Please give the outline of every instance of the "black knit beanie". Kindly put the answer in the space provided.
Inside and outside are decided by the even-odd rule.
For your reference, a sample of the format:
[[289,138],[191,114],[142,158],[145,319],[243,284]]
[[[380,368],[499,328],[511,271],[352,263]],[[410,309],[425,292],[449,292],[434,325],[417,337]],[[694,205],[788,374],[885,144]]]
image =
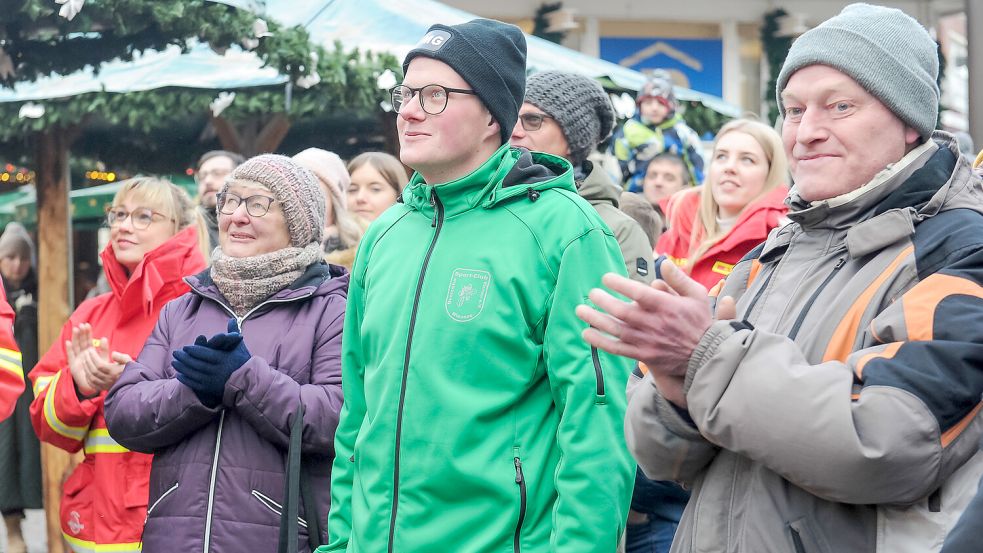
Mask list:
[[495,20],[476,19],[459,25],[434,24],[416,46],[406,55],[402,67],[405,74],[412,59],[418,56],[426,56],[447,64],[465,80],[477,94],[500,127],[502,143],[507,143],[518,118],[518,111],[524,97],[526,80],[526,43],[524,35],[518,27]]

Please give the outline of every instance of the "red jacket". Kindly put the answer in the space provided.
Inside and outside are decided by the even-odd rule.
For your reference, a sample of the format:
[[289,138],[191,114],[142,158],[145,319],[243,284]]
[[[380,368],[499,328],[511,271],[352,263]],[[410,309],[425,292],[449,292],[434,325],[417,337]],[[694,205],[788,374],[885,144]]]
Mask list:
[[151,455],[128,451],[113,440],[106,427],[103,404],[106,391],[91,399],[79,399],[68,366],[64,342],[70,339],[72,328],[82,323],[91,323],[94,337],[108,337],[111,350],[137,357],[157,322],[159,312],[167,302],[187,292],[190,288],[181,278],[201,271],[207,265],[198,247],[196,227],[188,227],[146,255],[130,277],[116,260],[111,243],[101,254],[106,275],[112,291],[83,302],[64,325],[59,338],[43,356],[30,374],[36,396],[30,408],[33,426],[40,439],[70,452],[84,450],[84,458],[64,483],[60,515],[63,535],[75,551],[139,552],[141,533],[146,516]]
[[12,414],[17,400],[24,389],[24,381],[20,351],[14,340],[13,328],[14,312],[7,303],[2,284],[0,284],[0,422]]
[[688,259],[692,232],[697,225],[696,219],[700,198],[700,189],[695,189],[674,199],[670,208],[672,212],[670,229],[658,239],[655,251],[657,255],[666,255],[678,265],[687,268],[692,278],[711,289],[730,273],[736,263],[747,253],[766,239],[770,230],[777,227],[787,211],[784,201],[789,189],[782,186],[773,190],[744,209],[731,231],[693,263]]

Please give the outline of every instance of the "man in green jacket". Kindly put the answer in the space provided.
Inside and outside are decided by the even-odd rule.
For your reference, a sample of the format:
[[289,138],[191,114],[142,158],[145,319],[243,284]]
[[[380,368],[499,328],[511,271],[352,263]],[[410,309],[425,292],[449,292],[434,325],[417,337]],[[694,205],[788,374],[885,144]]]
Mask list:
[[597,82],[583,75],[557,71],[547,71],[534,74],[528,79],[524,101],[519,111],[519,120],[511,134],[510,145],[561,156],[572,163],[579,194],[591,204],[614,233],[622,252],[629,278],[647,284],[652,282],[656,272],[652,269],[653,249],[644,231],[636,221],[619,209],[621,187],[615,184],[600,165],[596,167],[587,158],[596,149],[598,144],[609,136],[614,126],[615,113],[607,94]]
[[500,552],[504,551],[613,552],[624,527],[635,468],[623,440],[624,392],[630,368],[624,359],[597,351],[578,338],[585,326],[573,311],[604,272],[626,273],[616,240],[592,207],[577,195],[571,165],[560,157],[511,149],[506,142],[515,123],[525,87],[525,40],[518,28],[495,21],[477,20],[454,26],[434,25],[404,60],[405,80],[392,91],[403,162],[416,170],[399,203],[374,222],[363,239],[352,271],[343,350],[344,403],[336,436],[328,544],[320,552]]

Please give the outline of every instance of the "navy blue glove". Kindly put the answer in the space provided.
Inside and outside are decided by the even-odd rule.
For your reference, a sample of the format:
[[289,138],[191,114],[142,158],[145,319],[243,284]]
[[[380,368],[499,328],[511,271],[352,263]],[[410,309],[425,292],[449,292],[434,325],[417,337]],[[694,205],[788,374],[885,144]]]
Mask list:
[[251,356],[239,332],[235,319],[230,319],[228,327],[229,332],[217,334],[207,341],[204,336],[199,336],[193,345],[186,346],[180,350],[173,352],[174,360],[172,364],[176,371],[178,380],[193,390],[204,406],[215,407],[221,404],[226,384],[231,375],[243,365]]

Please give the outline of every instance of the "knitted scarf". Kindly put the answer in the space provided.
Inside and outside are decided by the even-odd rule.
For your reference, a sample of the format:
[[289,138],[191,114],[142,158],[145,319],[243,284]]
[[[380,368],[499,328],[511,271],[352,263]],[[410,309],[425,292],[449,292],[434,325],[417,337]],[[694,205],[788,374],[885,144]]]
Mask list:
[[217,247],[212,255],[211,277],[221,293],[228,300],[236,315],[241,316],[274,294],[282,290],[300,277],[307,267],[321,259],[321,248],[319,243],[312,243],[303,248],[287,247],[273,252],[250,257],[235,258],[226,255]]

